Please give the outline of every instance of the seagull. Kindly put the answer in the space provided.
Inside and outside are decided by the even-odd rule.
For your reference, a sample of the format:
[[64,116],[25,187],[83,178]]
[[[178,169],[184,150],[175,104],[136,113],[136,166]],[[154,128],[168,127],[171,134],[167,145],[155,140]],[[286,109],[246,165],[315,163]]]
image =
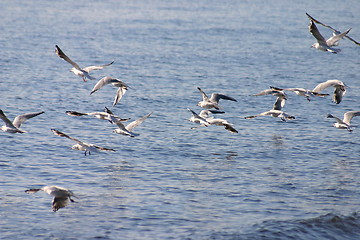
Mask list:
[[334,118],[336,121],[333,126],[340,129],[346,129],[350,132],[352,131],[350,123],[351,119],[356,116],[360,116],[360,111],[351,111],[344,113],[344,115],[343,120],[330,114],[327,114],[327,118]]
[[99,70],[111,65],[115,62],[113,61],[107,64],[98,66],[89,66],[84,68],[80,68],[78,64],[74,62],[60,49],[58,45],[56,45],[55,53],[61,58],[68,62],[69,63],[73,66],[70,71],[74,73],[76,75],[82,77],[82,78],[84,82],[88,81],[85,79],[87,78],[91,80],[94,80],[97,79],[89,75],[89,72],[93,70]]
[[[323,25],[323,26],[328,28],[332,30],[333,31],[333,35],[335,35],[341,33],[337,30],[328,25],[324,24],[310,16],[307,12],[306,14],[310,20],[318,24]],[[355,40],[347,35],[345,35],[345,37],[353,42],[358,45],[360,45],[360,43]]]
[[297,95],[300,96],[304,96],[309,101],[311,101],[310,96],[318,96],[322,97],[330,95],[328,94],[323,94],[315,92],[312,91],[307,89],[301,88],[287,88],[283,89],[271,86],[270,87],[270,88],[275,90],[282,91],[289,91],[293,92]]
[[26,131],[20,129],[21,124],[23,124],[26,120],[34,117],[44,113],[43,111],[41,112],[29,113],[17,116],[12,122],[8,119],[2,110],[0,108],[0,117],[5,123],[5,125],[0,128],[5,132],[12,133],[26,133]]
[[152,112],[148,114],[134,121],[133,121],[126,126],[117,119],[112,115],[110,115],[111,121],[117,125],[119,127],[112,132],[114,132],[119,134],[126,135],[131,137],[135,137],[141,135],[133,132],[132,132],[134,128],[138,126],[149,117],[152,113]]
[[217,93],[212,93],[211,97],[210,98],[202,91],[200,87],[198,87],[196,88],[200,91],[203,100],[198,103],[197,106],[204,107],[202,108],[209,109],[214,108],[218,110],[220,109],[219,102],[220,99],[228,100],[237,102],[237,100],[231,97],[229,97],[225,95]]
[[70,202],[76,202],[70,197],[74,196],[73,192],[67,189],[61,187],[55,186],[46,186],[39,189],[33,189],[25,190],[26,193],[35,193],[41,190],[47,193],[52,196],[53,196],[52,205],[52,210],[55,212],[64,207],[68,204],[68,200],[72,201]]
[[261,113],[257,115],[249,116],[245,117],[245,119],[250,119],[255,118],[261,116],[269,116],[278,117],[283,121],[295,119],[295,117],[288,114],[280,110],[284,107],[286,99],[284,96],[278,96],[274,104],[272,109],[268,111]]
[[[220,126],[224,126],[225,129],[233,133],[238,133],[238,131],[233,127],[231,123],[224,119],[211,117],[210,114],[221,114],[225,113],[224,111],[210,110],[202,110],[199,115],[201,118],[205,119],[208,124],[213,125]],[[201,124],[200,126],[202,126]],[[194,113],[193,114],[194,116]]]
[[127,90],[129,86],[122,81],[115,78],[107,77],[103,77],[105,78],[100,79],[94,87],[91,92],[90,95],[92,94],[103,87],[104,86],[108,84],[112,84],[114,86],[118,88],[113,104],[114,107],[121,99]]
[[283,121],[295,119],[295,117],[288,114],[280,110],[270,110],[265,112],[264,112],[257,115],[252,116],[248,116],[244,118],[246,119],[250,119],[261,116],[270,116],[282,118],[280,119]]
[[310,47],[318,49],[322,51],[327,51],[333,53],[341,52],[340,51],[340,49],[337,49],[331,47],[338,45],[337,44],[337,42],[345,36],[351,29],[351,28],[346,31],[342,33],[336,34],[328,39],[326,41],[325,39],[320,33],[314,22],[314,21],[311,20],[309,25],[309,29],[310,33],[314,36],[317,41],[317,43],[315,43]]
[[52,132],[56,135],[63,137],[65,137],[76,142],[78,144],[73,145],[72,148],[73,150],[77,150],[84,151],[85,157],[87,154],[91,155],[91,151],[99,151],[97,150],[110,151],[115,152],[115,150],[113,149],[106,148],[83,142],[80,141],[65,134],[55,129],[51,129]]
[[320,92],[329,87],[334,87],[335,89],[333,94],[332,101],[338,104],[342,101],[343,96],[345,95],[347,86],[341,81],[339,80],[330,80],[326,81],[317,85],[312,91],[315,92]]
[[125,118],[127,119],[121,118],[119,117],[114,115],[107,107],[106,106],[104,112],[98,112],[82,113],[74,111],[68,111],[64,112],[68,115],[73,116],[93,116],[97,118],[102,120],[106,120],[111,121],[110,115],[113,115],[120,121],[127,121],[131,119],[129,118]]
[[[188,108],[186,109],[191,112],[193,116],[187,120],[189,121],[200,124],[200,126],[203,126],[208,127],[210,124],[205,118],[209,116],[208,112],[212,111],[216,111],[214,110],[204,110],[199,113],[201,114],[198,114],[192,110]],[[194,129],[198,127],[193,127],[190,129]],[[224,113],[222,110],[221,113]]]

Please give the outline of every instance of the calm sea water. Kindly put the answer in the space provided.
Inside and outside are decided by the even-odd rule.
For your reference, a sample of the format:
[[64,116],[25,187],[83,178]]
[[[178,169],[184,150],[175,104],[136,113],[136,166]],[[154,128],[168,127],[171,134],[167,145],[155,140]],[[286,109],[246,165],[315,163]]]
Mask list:
[[[0,133],[0,239],[318,239],[360,239],[360,128],[351,133],[332,127],[333,121],[325,117],[328,112],[338,116],[349,110],[360,110],[359,47],[346,39],[340,42],[341,53],[336,55],[309,48],[314,41],[307,28],[308,22],[305,12],[341,30],[353,27],[349,35],[360,41],[360,4],[358,0],[324,1],[119,1],[12,1],[0,2],[0,74],[0,106],[10,119],[19,114],[44,110],[44,114],[26,122],[23,127],[27,135]],[[342,103],[335,106],[329,98],[317,98],[310,102],[290,93],[284,110],[297,118],[284,123],[278,119],[267,117],[247,120],[242,117],[270,110],[275,99],[271,96],[248,97],[270,86],[311,88],[328,79],[340,79],[350,87]],[[201,99],[196,87],[200,87],[208,93],[220,92],[236,98],[238,102],[221,102],[226,112],[222,117],[234,124],[240,133],[232,134],[219,127],[189,129],[195,125],[187,121],[191,114],[185,108],[201,111],[195,104]],[[130,88],[116,108],[111,106],[116,89],[108,86],[89,96],[95,81],[84,82],[69,71],[70,65],[54,54],[55,43],[81,67],[116,60],[112,66],[92,74],[98,78],[111,75],[130,84]],[[112,133],[113,125],[90,117],[72,117],[65,114],[67,110],[83,112],[99,111],[110,106],[115,114],[136,119],[154,110],[154,114],[135,130],[142,135],[135,139]],[[77,196],[76,201],[55,213],[51,211],[51,196],[44,193],[26,194],[23,190],[55,184],[73,190]],[[116,149],[115,153],[94,153],[89,156],[71,149],[72,141],[51,134],[50,128],[55,128],[83,141]],[[331,32],[319,26],[323,35],[330,36]],[[353,118],[353,124],[360,125],[360,119]]]

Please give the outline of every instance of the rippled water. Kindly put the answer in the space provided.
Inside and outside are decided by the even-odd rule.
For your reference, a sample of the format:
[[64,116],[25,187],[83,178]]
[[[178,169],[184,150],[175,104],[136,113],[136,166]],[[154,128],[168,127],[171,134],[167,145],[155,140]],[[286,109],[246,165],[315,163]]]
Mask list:
[[[44,110],[44,114],[28,121],[23,127],[29,133],[15,135],[0,133],[0,238],[7,239],[355,239],[360,238],[359,200],[360,196],[360,128],[351,133],[332,127],[333,120],[324,118],[328,112],[341,117],[345,111],[360,109],[359,85],[360,48],[348,40],[340,41],[342,52],[336,55],[309,49],[314,40],[308,31],[305,12],[341,30],[353,27],[350,36],[360,41],[360,3],[356,1],[329,1],[326,5],[321,1],[238,1],[92,1],[1,1],[0,107],[10,119],[22,113]],[[84,82],[69,71],[70,65],[54,54],[55,44],[82,66],[116,61],[111,67],[93,73],[95,77],[111,76],[121,79],[131,87],[118,105],[111,109],[118,115],[135,119],[153,111],[153,115],[135,130],[141,134],[137,139],[113,134],[113,126],[93,118],[67,116],[64,112],[68,110],[83,112],[99,111],[112,104],[115,89],[108,86],[89,96],[95,81]],[[350,87],[342,103],[335,106],[329,98],[317,98],[312,101],[290,94],[284,110],[296,116],[296,120],[285,122],[269,117],[247,120],[242,117],[259,113],[272,107],[274,96],[248,97],[270,86],[311,88],[327,79],[340,79]],[[233,123],[239,134],[231,134],[219,126],[191,130],[188,107],[200,112],[196,104],[200,98],[198,86],[208,93],[219,91],[235,98],[238,102],[221,102],[226,112],[222,117]],[[76,201],[55,213],[51,211],[51,197],[43,193],[28,195],[24,190],[46,185],[59,185],[73,190],[77,196]],[[116,153],[94,153],[89,156],[70,149],[71,141],[51,134],[50,128],[55,128],[81,140],[116,149]],[[332,34],[326,29],[318,27],[326,37]],[[353,118],[353,124],[359,124],[359,119]]]

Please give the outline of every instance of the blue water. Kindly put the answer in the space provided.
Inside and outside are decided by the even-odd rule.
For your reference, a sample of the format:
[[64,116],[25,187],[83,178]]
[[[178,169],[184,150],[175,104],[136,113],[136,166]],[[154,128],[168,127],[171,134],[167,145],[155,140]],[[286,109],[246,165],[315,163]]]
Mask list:
[[[360,2],[356,0],[324,1],[114,1],[0,1],[0,74],[0,107],[10,119],[21,113],[41,111],[46,112],[21,126],[28,134],[0,134],[0,239],[325,239],[360,239],[360,128],[351,133],[332,127],[333,120],[325,117],[328,112],[340,117],[347,111],[360,109],[359,90],[360,47],[347,40],[340,41],[341,53],[336,55],[309,48],[315,40],[308,31],[307,12],[314,17],[341,30],[353,27],[349,35],[360,41]],[[284,123],[279,119],[265,117],[247,120],[243,117],[271,109],[274,96],[248,97],[270,86],[313,88],[319,83],[331,79],[340,79],[350,87],[340,105],[333,104],[329,98],[316,98],[310,101],[290,93],[284,110],[297,118]],[[217,126],[190,130],[195,125],[187,121],[191,114],[185,108],[201,111],[195,104],[201,99],[196,87],[200,87],[207,93],[220,92],[236,98],[238,102],[221,101],[226,113],[222,117],[233,123],[240,133],[232,134]],[[84,82],[68,70],[72,67],[53,53],[56,44],[80,66],[115,62],[112,66],[93,73],[98,79],[105,76],[117,77],[131,86],[119,105],[111,107],[116,89],[108,85],[91,96],[90,92],[96,81]],[[136,119],[152,111],[153,115],[135,130],[141,136],[132,138],[112,133],[114,125],[89,117],[70,117],[64,111],[90,112],[103,110],[104,106],[110,107],[115,114]],[[23,190],[55,184],[70,189],[77,195],[76,201],[54,213],[51,209],[51,196],[44,193],[26,194]],[[72,141],[51,134],[50,128],[55,128],[83,141],[115,149],[115,153],[98,152],[88,156],[70,149]],[[332,33],[319,25],[320,30],[326,38]],[[352,123],[360,126],[360,119],[354,118]]]

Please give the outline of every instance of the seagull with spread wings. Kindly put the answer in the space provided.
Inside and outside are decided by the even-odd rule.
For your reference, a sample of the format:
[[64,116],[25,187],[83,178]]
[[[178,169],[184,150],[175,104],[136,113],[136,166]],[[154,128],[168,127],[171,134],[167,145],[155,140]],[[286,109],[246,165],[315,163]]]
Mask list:
[[0,117],[5,123],[5,125],[0,128],[5,132],[12,133],[26,133],[26,131],[20,129],[21,124],[23,124],[26,120],[34,117],[44,113],[42,110],[41,112],[29,113],[17,116],[12,122],[8,119],[2,110],[0,108]]
[[335,80],[330,80],[323,82],[319,84],[311,91],[316,92],[318,92],[319,93],[327,88],[332,87],[335,89],[332,97],[332,101],[338,104],[342,101],[343,96],[345,95],[347,86],[341,81],[339,80],[333,79]]
[[73,66],[70,71],[74,73],[76,75],[82,77],[82,78],[84,82],[88,81],[86,79],[94,80],[97,79],[89,75],[89,73],[90,71],[103,69],[103,68],[111,65],[115,62],[113,61],[107,64],[98,66],[89,66],[84,68],[80,68],[80,66],[69,58],[59,47],[60,46],[56,45],[55,53],[61,58],[68,62],[69,63]]
[[301,88],[284,88],[284,89],[271,86],[270,87],[271,89],[279,91],[289,91],[293,92],[297,95],[299,96],[303,96],[309,101],[311,101],[310,96],[317,96],[322,97],[330,95],[328,94],[323,94],[312,91],[307,89]]
[[[333,31],[333,35],[341,34],[339,33],[341,32],[335,29],[329,25],[323,23],[317,20],[311,16],[307,13],[306,14],[310,20],[314,22],[330,29]],[[358,45],[360,45],[360,42],[358,42],[352,38],[347,35],[345,35],[345,39],[346,38]]]
[[43,191],[52,196],[53,196],[52,204],[52,208],[54,212],[58,211],[59,209],[64,207],[67,206],[69,200],[72,202],[76,202],[70,197],[74,196],[73,192],[67,189],[61,187],[55,186],[46,186],[39,189],[29,189],[24,191],[27,193],[35,193],[39,191]]
[[98,146],[93,144],[86,143],[78,140],[63,133],[55,129],[51,129],[52,132],[56,135],[63,137],[65,137],[71,140],[76,142],[78,144],[73,145],[70,149],[84,151],[85,157],[87,154],[87,152],[90,156],[92,151],[96,151],[100,150],[105,151],[110,151],[115,152],[115,150]]
[[311,48],[315,48],[318,49],[322,51],[327,51],[333,53],[337,53],[341,51],[340,49],[336,49],[332,47],[337,45],[339,40],[341,40],[351,29],[351,28],[344,32],[333,35],[333,36],[326,40],[325,39],[321,34],[315,24],[314,21],[311,20],[309,25],[309,29],[310,33],[314,36],[317,41],[316,43],[312,44]]
[[340,129],[346,129],[350,132],[352,131],[350,123],[351,119],[356,116],[360,116],[360,111],[350,111],[345,113],[342,120],[339,118],[330,114],[327,115],[327,118],[334,118],[336,121],[333,126]]

